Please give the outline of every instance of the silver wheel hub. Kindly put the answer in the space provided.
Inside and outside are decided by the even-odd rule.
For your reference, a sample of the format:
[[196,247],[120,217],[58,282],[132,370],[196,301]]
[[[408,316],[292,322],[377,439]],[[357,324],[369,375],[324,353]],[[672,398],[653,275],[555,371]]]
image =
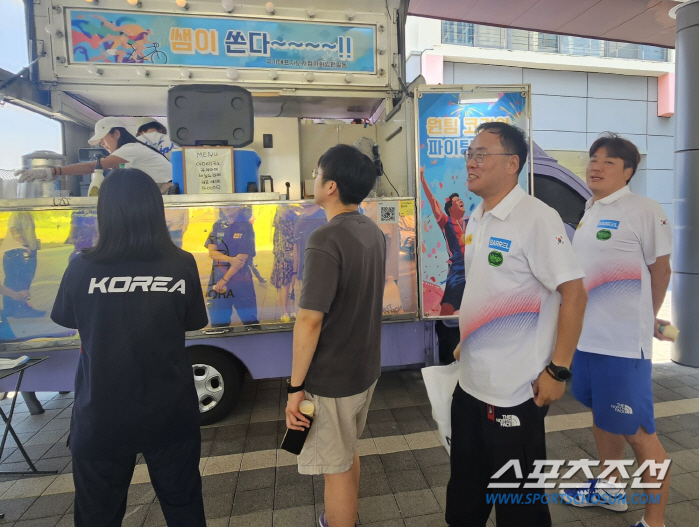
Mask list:
[[224,382],[222,374],[215,368],[209,365],[203,364],[194,364],[192,367],[197,394],[198,396],[200,413],[203,413],[211,410],[220,402],[223,397],[224,391]]

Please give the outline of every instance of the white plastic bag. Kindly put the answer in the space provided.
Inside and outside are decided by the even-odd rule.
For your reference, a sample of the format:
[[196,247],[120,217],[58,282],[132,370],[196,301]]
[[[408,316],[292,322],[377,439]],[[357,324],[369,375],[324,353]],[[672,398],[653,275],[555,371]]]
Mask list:
[[421,370],[432,409],[432,415],[438,426],[439,437],[442,444],[450,454],[451,430],[451,414],[452,396],[458,381],[459,362],[454,362],[445,366],[432,366],[424,368]]

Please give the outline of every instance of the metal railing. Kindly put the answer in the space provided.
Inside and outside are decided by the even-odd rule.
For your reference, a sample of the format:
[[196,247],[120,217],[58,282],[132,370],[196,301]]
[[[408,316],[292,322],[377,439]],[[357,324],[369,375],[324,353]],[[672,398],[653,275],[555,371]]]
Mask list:
[[621,58],[661,62],[671,61],[667,49],[653,46],[606,41],[594,39],[535,32],[523,30],[502,28],[459,22],[442,21],[442,43],[484,48],[490,48],[552,53],[568,55]]

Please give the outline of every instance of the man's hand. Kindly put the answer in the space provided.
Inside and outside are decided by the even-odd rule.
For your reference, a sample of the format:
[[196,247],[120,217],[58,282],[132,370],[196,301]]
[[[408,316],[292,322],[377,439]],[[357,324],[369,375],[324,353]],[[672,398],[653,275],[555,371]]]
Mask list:
[[30,169],[17,170],[14,175],[19,178],[20,183],[28,181],[36,180],[43,181],[52,181],[54,177],[51,169],[46,167],[42,168]]
[[228,287],[227,284],[227,280],[223,279],[221,279],[214,285],[213,290],[217,292],[218,293],[225,293]]
[[25,301],[29,299],[30,294],[29,290],[25,290],[21,291],[11,291],[8,296],[10,296],[13,300],[18,301]]
[[286,425],[288,429],[301,431],[310,426],[310,421],[299,410],[299,405],[304,399],[305,392],[302,389],[301,391],[289,394],[287,404],[285,411],[286,417]]
[[655,323],[654,330],[654,334],[655,338],[661,341],[666,341],[675,342],[675,339],[666,336],[659,332],[659,325],[665,325],[663,326],[671,325],[671,322],[669,321],[656,318]]
[[543,370],[533,385],[534,395],[534,401],[537,406],[541,407],[549,405],[563,396],[565,392],[565,382],[558,381],[552,378],[546,370]]

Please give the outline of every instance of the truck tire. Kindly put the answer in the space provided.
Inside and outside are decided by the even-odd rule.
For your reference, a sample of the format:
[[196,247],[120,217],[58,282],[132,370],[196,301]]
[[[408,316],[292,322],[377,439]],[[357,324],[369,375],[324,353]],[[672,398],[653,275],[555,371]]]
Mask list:
[[210,425],[222,419],[233,409],[241,391],[245,372],[245,368],[241,362],[228,352],[216,348],[201,346],[188,347],[198,397],[201,416],[201,426]]

